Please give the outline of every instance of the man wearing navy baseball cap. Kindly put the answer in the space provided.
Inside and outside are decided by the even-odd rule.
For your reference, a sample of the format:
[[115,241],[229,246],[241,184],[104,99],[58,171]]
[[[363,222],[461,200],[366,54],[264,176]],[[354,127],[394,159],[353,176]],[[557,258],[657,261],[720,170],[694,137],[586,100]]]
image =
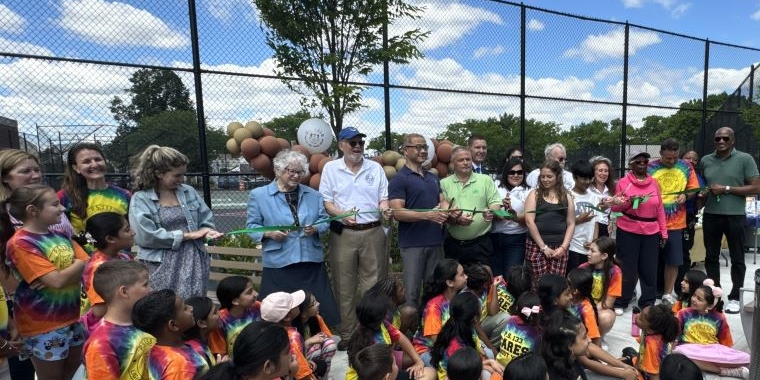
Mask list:
[[323,197],[326,210],[332,217],[353,212],[361,212],[332,222],[330,226],[328,261],[333,275],[333,288],[340,309],[341,323],[337,328],[341,339],[337,349],[345,350],[349,338],[357,323],[355,311],[358,290],[359,297],[380,279],[386,277],[389,260],[386,248],[386,235],[382,225],[382,218],[389,219],[392,215],[388,205],[388,182],[383,169],[378,163],[364,158],[365,135],[352,126],[341,130],[338,135],[338,146],[344,158],[327,162],[322,171],[319,190]]

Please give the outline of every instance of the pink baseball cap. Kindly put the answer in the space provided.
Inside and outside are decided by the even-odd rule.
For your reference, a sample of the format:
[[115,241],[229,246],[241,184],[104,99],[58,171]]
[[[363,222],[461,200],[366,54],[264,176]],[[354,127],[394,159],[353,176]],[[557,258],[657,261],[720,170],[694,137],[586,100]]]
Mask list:
[[270,322],[277,323],[284,319],[290,311],[305,301],[305,293],[302,289],[297,291],[292,293],[282,292],[278,292],[272,293],[265,297],[261,302],[260,310],[262,319]]

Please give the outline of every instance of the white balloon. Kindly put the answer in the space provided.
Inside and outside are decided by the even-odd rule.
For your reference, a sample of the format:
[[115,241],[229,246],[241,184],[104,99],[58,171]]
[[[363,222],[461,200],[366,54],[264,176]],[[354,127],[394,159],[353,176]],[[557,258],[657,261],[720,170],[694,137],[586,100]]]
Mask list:
[[328,123],[318,118],[311,118],[301,123],[298,129],[297,134],[298,143],[308,149],[312,154],[325,152],[332,144],[334,136],[332,129]]
[[428,167],[431,165],[433,157],[435,153],[435,148],[431,138],[427,137],[425,137],[425,143],[428,147],[427,153],[427,157],[423,165]]

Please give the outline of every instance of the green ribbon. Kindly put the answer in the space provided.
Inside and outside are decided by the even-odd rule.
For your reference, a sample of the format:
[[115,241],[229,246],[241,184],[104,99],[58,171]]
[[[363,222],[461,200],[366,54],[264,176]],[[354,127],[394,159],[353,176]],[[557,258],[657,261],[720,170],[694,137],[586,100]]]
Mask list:
[[496,210],[492,210],[493,215],[503,218],[511,218],[515,216],[508,211],[503,209],[494,209]]
[[266,226],[236,230],[224,233],[226,235],[248,234],[261,232],[282,231],[291,231],[299,229],[304,227],[292,225],[281,225],[277,226]]
[[698,188],[688,189],[681,191],[679,191],[664,193],[661,195],[678,195],[685,194],[698,193],[708,189],[707,187],[700,187]]

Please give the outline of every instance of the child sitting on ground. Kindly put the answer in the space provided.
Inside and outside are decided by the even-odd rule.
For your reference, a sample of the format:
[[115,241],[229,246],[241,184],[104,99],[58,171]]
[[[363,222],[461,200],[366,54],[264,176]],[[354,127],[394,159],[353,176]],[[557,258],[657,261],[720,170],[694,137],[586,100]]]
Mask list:
[[206,372],[209,368],[207,361],[190,346],[185,343],[182,334],[195,326],[191,306],[186,305],[183,299],[173,291],[168,288],[150,293],[135,303],[132,313],[132,319],[135,326],[152,335],[156,338],[156,343],[150,350],[148,357],[148,375],[150,380],[180,380],[191,379]]
[[188,345],[189,345],[206,360],[210,367],[214,366],[218,361],[228,360],[227,356],[218,355],[214,356],[208,345],[210,334],[220,328],[219,321],[218,308],[209,297],[193,297],[185,301],[187,305],[192,307],[195,325],[184,333],[183,337]]
[[360,350],[354,357],[352,363],[349,363],[352,368],[357,368],[358,380],[395,380],[398,374],[398,369],[393,358],[392,349],[388,344],[377,343]]
[[94,291],[101,295],[107,307],[106,312],[84,345],[83,361],[88,378],[101,380],[132,379],[144,379],[148,377],[147,366],[148,351],[155,343],[155,338],[135,327],[132,322],[132,310],[135,303],[151,291],[148,281],[148,269],[141,263],[133,261],[110,260],[97,267],[93,277]]
[[258,293],[254,290],[252,281],[248,278],[243,276],[229,276],[218,283],[216,294],[221,306],[219,313],[220,328],[211,333],[209,339],[209,346],[213,354],[229,355],[232,359],[232,350],[235,338],[243,328],[252,322],[261,319],[260,304],[257,300]]

